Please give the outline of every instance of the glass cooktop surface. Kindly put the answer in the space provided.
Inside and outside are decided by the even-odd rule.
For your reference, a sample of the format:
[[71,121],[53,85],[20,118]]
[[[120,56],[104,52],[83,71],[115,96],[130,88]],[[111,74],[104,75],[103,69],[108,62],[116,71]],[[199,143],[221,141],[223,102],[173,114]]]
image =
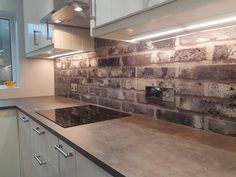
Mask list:
[[48,119],[65,128],[70,127],[86,124],[103,121],[108,120],[125,117],[131,115],[128,114],[97,106],[93,105],[87,105],[83,106],[55,109],[43,110],[35,111],[39,114]]

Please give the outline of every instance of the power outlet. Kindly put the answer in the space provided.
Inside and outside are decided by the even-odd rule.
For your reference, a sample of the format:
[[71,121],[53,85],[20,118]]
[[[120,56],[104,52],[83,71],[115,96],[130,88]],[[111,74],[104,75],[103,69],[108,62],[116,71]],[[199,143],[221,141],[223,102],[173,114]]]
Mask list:
[[78,90],[78,85],[75,83],[71,83],[71,91],[73,92],[77,92]]

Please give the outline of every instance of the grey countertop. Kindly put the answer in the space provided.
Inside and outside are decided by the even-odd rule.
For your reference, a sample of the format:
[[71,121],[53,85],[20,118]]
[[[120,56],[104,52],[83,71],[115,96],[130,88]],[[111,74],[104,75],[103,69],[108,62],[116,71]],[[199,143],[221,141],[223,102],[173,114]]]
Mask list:
[[49,129],[71,144],[81,150],[89,154],[90,159],[95,159],[94,163],[102,162],[106,165],[100,164],[105,170],[107,165],[125,176],[130,177],[222,177],[236,177],[236,137],[229,137],[183,126],[159,120],[155,120],[139,115],[134,114],[129,117],[90,124],[69,128],[63,128],[35,113],[35,110],[66,107],[88,104],[78,101],[61,97],[38,97],[34,98],[26,98],[20,99],[0,100],[0,109],[16,107],[23,111]]

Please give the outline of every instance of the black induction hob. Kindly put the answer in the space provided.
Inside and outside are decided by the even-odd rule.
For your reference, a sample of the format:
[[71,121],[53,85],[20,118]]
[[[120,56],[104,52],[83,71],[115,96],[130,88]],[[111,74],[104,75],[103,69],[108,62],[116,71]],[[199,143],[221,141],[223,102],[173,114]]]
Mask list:
[[81,125],[86,124],[103,121],[108,120],[130,116],[129,114],[124,113],[101,107],[93,105],[87,105],[83,106],[55,109],[43,110],[35,111],[39,114],[48,119],[65,128]]

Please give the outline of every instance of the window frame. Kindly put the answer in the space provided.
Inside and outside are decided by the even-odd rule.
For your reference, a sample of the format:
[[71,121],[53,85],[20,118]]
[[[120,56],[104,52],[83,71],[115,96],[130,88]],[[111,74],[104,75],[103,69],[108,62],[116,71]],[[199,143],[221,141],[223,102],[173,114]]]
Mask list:
[[11,54],[12,74],[12,80],[17,83],[15,87],[19,87],[19,57],[18,32],[17,26],[16,15],[13,13],[6,11],[0,10],[0,19],[4,19],[9,20],[9,24],[10,30],[9,29],[10,37],[11,45],[10,43],[11,50]]

